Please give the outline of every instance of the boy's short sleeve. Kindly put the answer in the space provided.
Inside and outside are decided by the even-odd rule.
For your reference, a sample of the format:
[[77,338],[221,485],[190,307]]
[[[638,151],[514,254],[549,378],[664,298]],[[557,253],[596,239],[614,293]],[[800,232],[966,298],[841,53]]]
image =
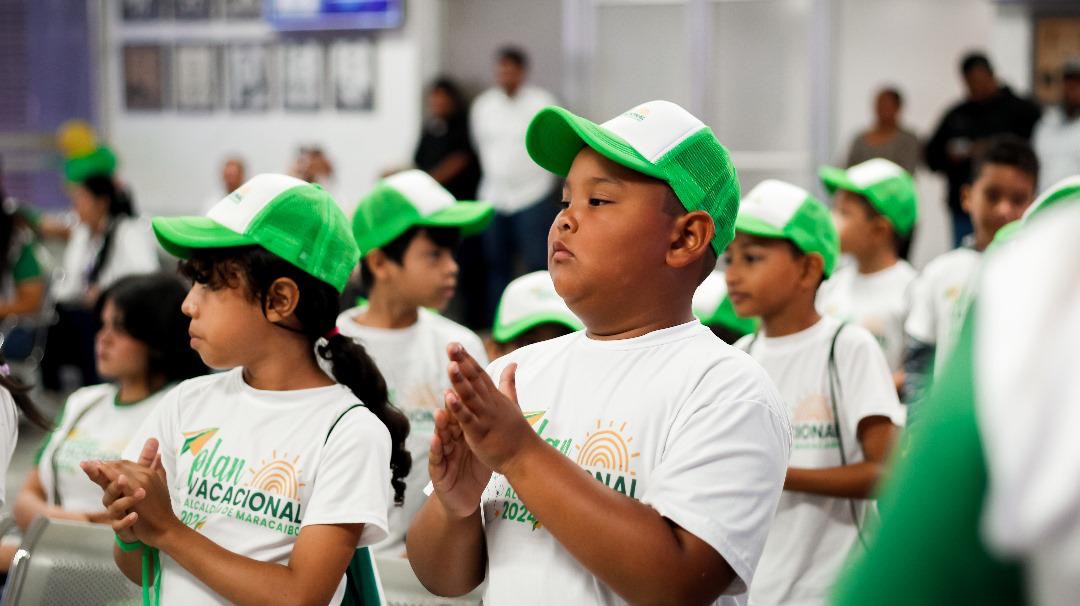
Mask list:
[[936,324],[936,317],[929,276],[925,272],[913,281],[909,288],[909,309],[904,328],[907,335],[923,343],[931,345],[936,344],[937,329]]
[[886,358],[873,336],[861,327],[849,325],[843,328],[837,345],[836,358],[840,395],[843,403],[840,412],[845,427],[852,436],[857,436],[858,425],[863,419],[874,416],[885,416],[895,424],[900,424],[901,409],[894,382]]
[[764,372],[759,369],[757,373],[744,371],[740,382],[745,383],[741,388],[726,380],[706,389],[699,388],[676,419],[659,465],[655,469],[642,500],[665,517],[711,546],[721,555],[739,577],[725,593],[734,595],[746,591],[762,552],[781,492],[787,468],[790,445],[790,431],[780,397]]
[[318,524],[365,524],[357,547],[378,543],[388,535],[387,512],[392,503],[390,462],[392,445],[389,431],[367,408],[355,408],[344,414],[332,431],[320,455],[314,488],[303,516],[302,527]]

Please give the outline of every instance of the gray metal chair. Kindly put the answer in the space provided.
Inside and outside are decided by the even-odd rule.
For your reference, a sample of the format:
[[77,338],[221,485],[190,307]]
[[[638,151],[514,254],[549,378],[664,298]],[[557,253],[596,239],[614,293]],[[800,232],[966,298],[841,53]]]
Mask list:
[[481,602],[484,587],[483,585],[466,595],[459,598],[445,598],[436,596],[427,591],[416,577],[408,561],[403,558],[376,558],[375,565],[384,590],[386,606],[478,606]]
[[120,572],[113,560],[113,531],[107,526],[38,517],[30,526],[14,559],[3,594],[4,606],[37,605],[46,606],[80,604],[140,604],[141,590]]

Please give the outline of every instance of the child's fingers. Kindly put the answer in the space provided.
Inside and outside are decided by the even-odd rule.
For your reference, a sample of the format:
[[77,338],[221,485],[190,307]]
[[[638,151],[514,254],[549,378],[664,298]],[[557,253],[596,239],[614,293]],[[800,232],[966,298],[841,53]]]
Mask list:
[[494,384],[484,368],[466,351],[459,344],[460,352],[460,359],[455,360],[459,365],[462,375],[472,383],[475,390],[479,393],[485,395],[495,389]]
[[145,490],[139,488],[133,495],[123,497],[114,501],[107,509],[111,517],[115,519],[121,519],[126,516],[126,512],[131,509],[141,501],[146,495]]
[[159,451],[156,455],[151,466],[151,470],[160,478],[163,483],[167,485],[167,479],[166,472],[161,459],[161,455]]
[[91,481],[98,485],[103,489],[107,489],[111,481],[103,473],[100,461],[91,460],[80,461],[80,467]]
[[155,438],[152,437],[147,439],[144,444],[136,464],[148,467],[152,465],[153,462],[159,453],[159,441]]
[[124,496],[123,491],[116,481],[108,483],[104,488],[104,493],[102,499],[102,503],[107,509],[111,503]]
[[466,405],[462,403],[462,399],[456,392],[448,396],[447,400],[449,408],[454,414],[464,431],[469,428],[474,428],[478,426],[478,420],[472,411]]
[[517,363],[510,364],[502,371],[500,381],[500,391],[516,404],[518,403],[516,389],[516,377]]
[[111,525],[115,533],[131,528],[138,520],[138,514],[135,512],[130,512],[122,518],[118,520],[114,520]]
[[[459,402],[470,408],[471,411],[475,413],[481,412],[485,407],[484,397],[483,399],[475,388],[473,382],[463,375],[458,362],[451,362],[448,369],[454,394]],[[458,411],[452,407],[448,409],[461,421]]]

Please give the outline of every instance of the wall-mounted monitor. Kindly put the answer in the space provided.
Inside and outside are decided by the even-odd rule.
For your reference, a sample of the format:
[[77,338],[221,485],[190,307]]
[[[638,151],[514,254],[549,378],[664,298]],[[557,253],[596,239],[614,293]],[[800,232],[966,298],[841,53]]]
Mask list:
[[354,30],[369,30],[399,28],[404,24],[404,0],[265,0],[265,17],[276,29],[284,31]]

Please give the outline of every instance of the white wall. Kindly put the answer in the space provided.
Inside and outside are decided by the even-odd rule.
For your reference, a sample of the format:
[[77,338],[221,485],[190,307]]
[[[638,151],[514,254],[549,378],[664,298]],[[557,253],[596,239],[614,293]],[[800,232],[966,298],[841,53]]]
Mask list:
[[[433,0],[409,0],[404,29],[376,33],[376,96],[372,113],[345,113],[330,109],[315,113],[288,113],[279,108],[259,114],[240,114],[221,109],[211,114],[183,114],[172,110],[150,113],[130,113],[123,109],[120,55],[124,35],[131,38],[131,28],[121,29],[116,10],[107,10],[102,43],[104,131],[120,157],[120,176],[131,185],[139,210],[144,214],[177,214],[199,212],[210,198],[220,196],[219,165],[226,155],[238,154],[247,160],[249,174],[287,171],[300,144],[320,144],[334,164],[336,178],[328,188],[348,212],[385,169],[409,164],[418,133],[421,113],[421,82],[438,70],[442,4]],[[223,32],[214,29],[226,26],[211,23],[202,34],[215,41],[220,37],[262,39],[274,34],[262,23]]]
[[[1019,92],[1026,93],[1030,90],[1030,28],[1026,14],[1020,6],[1003,8],[987,0],[840,0],[837,4],[833,55],[835,60],[834,119],[835,162],[841,161],[852,138],[872,122],[872,96],[884,84],[897,85],[905,97],[903,121],[921,137],[928,138],[946,110],[964,96],[958,64],[964,54],[977,49],[987,52],[1001,79]],[[951,233],[944,201],[944,181],[925,169],[917,177],[920,199],[920,224],[912,252],[913,261],[919,266],[951,246]]]
[[530,81],[559,96],[562,83],[562,2],[555,0],[444,0],[444,17],[442,65],[445,72],[459,81],[470,92],[474,93],[493,84],[494,55],[497,49],[508,44],[519,46],[527,52],[531,61]]

